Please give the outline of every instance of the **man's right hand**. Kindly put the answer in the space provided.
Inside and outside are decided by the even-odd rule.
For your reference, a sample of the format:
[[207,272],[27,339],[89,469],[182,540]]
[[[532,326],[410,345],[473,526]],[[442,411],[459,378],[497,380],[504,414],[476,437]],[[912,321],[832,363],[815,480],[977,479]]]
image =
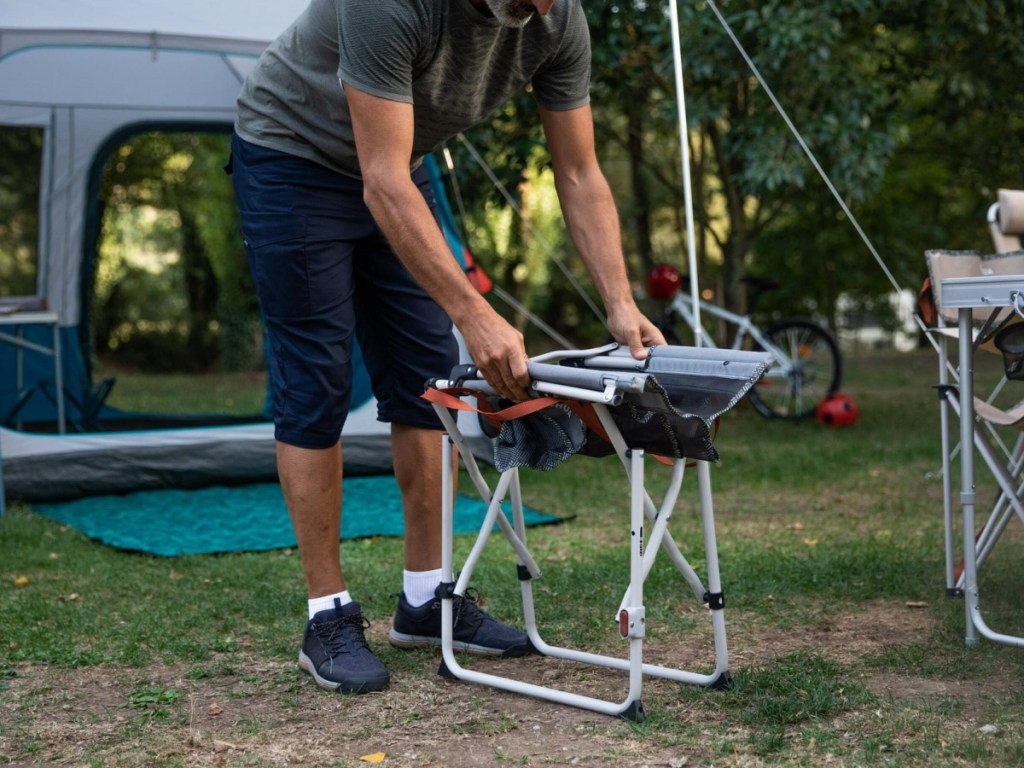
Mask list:
[[527,388],[530,382],[527,366],[528,357],[525,348],[523,335],[489,307],[482,315],[463,320],[459,327],[471,359],[486,380],[501,397],[520,403],[532,397]]

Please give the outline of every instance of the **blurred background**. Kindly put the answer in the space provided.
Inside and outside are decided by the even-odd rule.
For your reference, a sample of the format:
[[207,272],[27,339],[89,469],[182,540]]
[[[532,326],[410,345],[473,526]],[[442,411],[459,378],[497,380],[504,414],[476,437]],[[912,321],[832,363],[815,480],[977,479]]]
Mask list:
[[[1024,5],[996,0],[827,0],[816,2],[730,0],[721,11],[906,294],[897,293],[806,157],[715,16],[702,3],[682,2],[680,15],[701,297],[764,323],[783,317],[808,316],[831,330],[845,350],[918,347],[912,314],[928,248],[992,250],[984,216],[999,187],[1022,187],[1020,158],[1024,153],[1024,91],[1014,86],[1024,68]],[[226,164],[229,135],[149,128],[110,148],[95,186],[95,256],[85,290],[93,377],[118,376],[111,404],[130,394],[132,374],[228,375],[221,409],[244,413],[262,408],[264,353],[257,305],[247,268]],[[501,290],[491,293],[495,306],[524,331],[532,354],[558,345],[528,317],[533,314],[574,345],[591,346],[604,340],[604,329],[575,284],[590,292],[589,282],[564,233],[547,152],[529,93],[507,104],[491,121],[450,142],[439,161],[462,235],[475,260]],[[593,100],[599,156],[617,199],[630,273],[646,309],[655,316],[663,309],[645,295],[645,276],[660,262],[686,269],[685,215],[670,33],[664,3],[585,2],[593,39]],[[32,127],[0,126],[0,298],[33,294],[36,284],[42,129]],[[169,379],[168,407],[193,408],[174,379]],[[707,318],[710,333],[726,344],[730,329]],[[750,276],[774,279],[772,291],[752,290]]]

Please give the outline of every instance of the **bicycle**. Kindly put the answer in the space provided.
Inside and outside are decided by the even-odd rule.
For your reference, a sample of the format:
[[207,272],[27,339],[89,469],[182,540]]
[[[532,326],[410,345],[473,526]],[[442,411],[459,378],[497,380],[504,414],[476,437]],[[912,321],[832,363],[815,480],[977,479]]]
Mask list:
[[[836,340],[823,326],[806,319],[785,319],[762,329],[747,315],[741,315],[700,300],[699,307],[702,314],[720,319],[738,328],[730,348],[737,349],[748,347],[769,352],[776,360],[759,384],[750,390],[748,397],[755,410],[765,417],[795,420],[814,415],[818,405],[826,396],[840,389],[842,374],[842,359]],[[685,344],[679,331],[681,322],[698,333],[701,346],[718,347],[705,328],[696,329],[692,298],[683,288],[685,279],[675,267],[663,264],[655,267],[647,281],[647,293],[650,298],[664,303],[664,312],[655,322],[670,344]],[[768,278],[744,278],[747,282],[762,291],[779,287],[778,281]]]

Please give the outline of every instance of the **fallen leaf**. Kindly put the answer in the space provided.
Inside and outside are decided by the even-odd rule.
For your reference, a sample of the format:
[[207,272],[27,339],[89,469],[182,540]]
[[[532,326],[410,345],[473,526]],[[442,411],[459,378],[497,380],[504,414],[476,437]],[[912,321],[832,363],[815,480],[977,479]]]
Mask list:
[[60,596],[60,600],[67,602],[78,601],[82,599],[79,593],[72,593]]
[[20,576],[15,579],[14,583],[19,586],[24,586],[29,584],[30,579],[26,576]]
[[223,710],[217,703],[211,703],[208,708],[208,713],[212,716],[216,716],[222,714]]
[[359,757],[358,759],[365,762],[372,763],[379,763],[383,762],[386,758],[386,753],[382,752],[378,752],[376,753],[369,754]]
[[814,546],[818,543],[817,539],[809,538],[805,538],[803,541],[804,544],[810,546]]
[[215,752],[224,752],[230,750],[237,749],[237,746],[231,743],[223,741],[217,740],[213,740],[214,748]]

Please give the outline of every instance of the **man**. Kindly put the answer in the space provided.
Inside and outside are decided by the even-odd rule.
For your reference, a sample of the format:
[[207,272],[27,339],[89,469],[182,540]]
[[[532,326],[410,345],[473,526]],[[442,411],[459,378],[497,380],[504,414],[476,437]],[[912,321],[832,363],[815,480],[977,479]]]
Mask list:
[[[379,405],[379,419],[391,423],[393,464],[402,495],[406,532],[403,589],[388,640],[398,648],[439,644],[441,424],[420,396],[426,378],[446,374],[458,360],[451,324],[459,328],[473,362],[501,396],[518,402],[529,397],[524,337],[500,317],[462,274],[432,215],[429,188],[417,169],[422,157],[446,139],[484,119],[526,85],[532,84],[552,158],[557,188],[568,228],[606,306],[610,333],[640,358],[663,337],[635,306],[626,277],[615,206],[595,156],[589,96],[590,40],[579,0],[313,0],[305,13],[268,48],[242,90],[232,150],[234,177],[249,259],[268,326],[279,474],[301,555],[309,596],[308,622],[299,663],[320,685],[348,693],[386,688],[390,675],[366,644],[360,607],[348,594],[339,561],[342,447],[338,440],[348,407],[353,333],[358,339]],[[529,651],[527,635],[482,612],[469,598],[457,598],[455,636],[459,649],[508,657]]]

